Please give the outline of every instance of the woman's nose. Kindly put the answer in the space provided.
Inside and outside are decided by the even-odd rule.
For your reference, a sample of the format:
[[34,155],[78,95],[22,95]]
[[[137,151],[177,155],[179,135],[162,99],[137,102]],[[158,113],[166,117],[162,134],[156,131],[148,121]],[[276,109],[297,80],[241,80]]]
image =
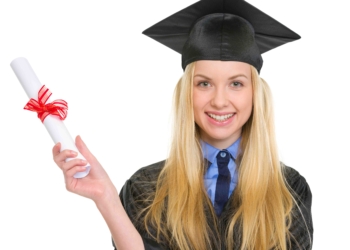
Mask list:
[[229,101],[228,98],[228,94],[225,88],[217,88],[214,92],[212,97],[211,104],[212,106],[217,108],[220,109],[224,107],[228,106]]

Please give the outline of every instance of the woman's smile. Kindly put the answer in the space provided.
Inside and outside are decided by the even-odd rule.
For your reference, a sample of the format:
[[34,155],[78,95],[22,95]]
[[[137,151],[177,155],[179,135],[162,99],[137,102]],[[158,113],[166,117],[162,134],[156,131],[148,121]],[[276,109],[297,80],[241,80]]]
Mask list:
[[218,114],[218,112],[206,112],[206,113],[208,116],[208,120],[215,125],[220,126],[225,126],[233,121],[235,113]]

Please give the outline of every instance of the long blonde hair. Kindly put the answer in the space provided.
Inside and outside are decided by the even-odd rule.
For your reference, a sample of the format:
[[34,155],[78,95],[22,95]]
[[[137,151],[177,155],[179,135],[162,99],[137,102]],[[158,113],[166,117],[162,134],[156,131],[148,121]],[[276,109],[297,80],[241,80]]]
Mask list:
[[265,81],[260,78],[255,68],[251,66],[253,90],[253,110],[249,119],[242,129],[240,152],[237,163],[239,179],[234,194],[234,201],[232,205],[235,212],[230,218],[224,233],[225,237],[220,239],[219,225],[216,216],[204,187],[203,175],[205,170],[201,147],[199,141],[199,131],[195,124],[193,110],[193,78],[195,66],[195,62],[188,65],[174,92],[174,119],[173,136],[169,156],[159,176],[153,202],[147,209],[144,221],[145,228],[151,235],[159,241],[163,240],[169,243],[171,248],[185,250],[221,249],[221,240],[226,241],[227,249],[232,249],[238,243],[234,241],[238,228],[240,248],[250,250],[266,250],[271,248],[285,250],[287,249],[291,219],[291,212],[293,205],[293,198],[284,181],[283,172],[278,155],[275,139],[270,91]]

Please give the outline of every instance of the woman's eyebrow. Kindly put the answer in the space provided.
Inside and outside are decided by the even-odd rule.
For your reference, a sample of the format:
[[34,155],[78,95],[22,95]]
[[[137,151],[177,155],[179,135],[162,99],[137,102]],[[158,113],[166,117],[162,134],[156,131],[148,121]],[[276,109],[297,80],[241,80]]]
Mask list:
[[212,79],[204,75],[200,74],[197,74],[193,77],[201,77],[207,79],[207,80],[211,80]]
[[243,74],[239,74],[237,75],[231,76],[229,79],[229,80],[234,79],[239,77],[243,77],[247,79],[249,78],[245,75]]

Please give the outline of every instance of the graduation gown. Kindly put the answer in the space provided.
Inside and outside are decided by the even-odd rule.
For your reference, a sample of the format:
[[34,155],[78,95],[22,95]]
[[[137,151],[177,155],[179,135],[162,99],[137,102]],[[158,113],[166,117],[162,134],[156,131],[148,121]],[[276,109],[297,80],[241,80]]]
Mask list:
[[[161,161],[138,170],[125,184],[122,188],[120,194],[121,201],[129,217],[141,235],[144,243],[145,250],[157,250],[170,249],[166,242],[158,243],[145,231],[141,218],[137,218],[139,211],[147,206],[151,201],[146,201],[149,194],[155,191],[158,176],[164,165],[165,161]],[[312,243],[313,230],[311,211],[311,205],[312,195],[309,187],[304,177],[300,175],[297,171],[289,167],[285,167],[285,177],[292,190],[293,195],[302,212],[294,207],[292,223],[290,231],[292,233],[290,250],[298,249],[307,250],[312,248],[310,241],[310,236]],[[219,233],[223,232],[226,227],[228,219],[234,211],[232,204],[233,200],[232,194],[218,219],[219,229]],[[235,229],[234,240],[236,244],[234,248],[238,250],[240,245],[240,232]],[[221,240],[221,245],[221,250],[226,250],[225,240]],[[208,223],[213,220],[208,214]],[[213,241],[217,240],[213,237]],[[116,248],[113,241],[113,246]]]

